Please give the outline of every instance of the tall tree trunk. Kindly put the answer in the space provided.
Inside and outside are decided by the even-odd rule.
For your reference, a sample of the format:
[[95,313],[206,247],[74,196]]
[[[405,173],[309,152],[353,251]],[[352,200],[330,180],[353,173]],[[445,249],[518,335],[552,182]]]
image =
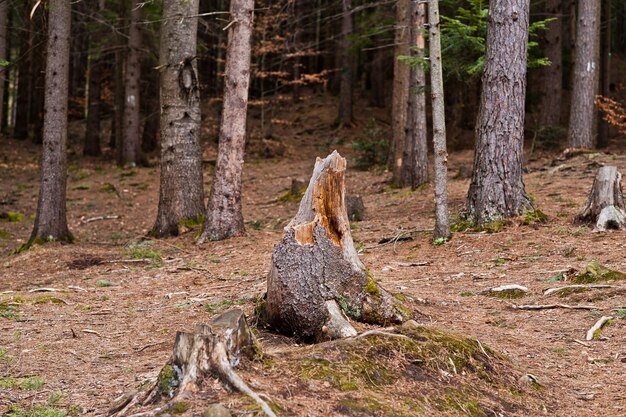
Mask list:
[[[402,162],[400,186],[405,187],[410,187],[414,189],[428,181],[428,158],[425,85],[425,73],[421,63],[417,65],[412,65],[410,69],[409,100],[408,98],[406,133]],[[425,3],[410,1],[410,21],[411,57],[423,59],[425,55],[424,49],[425,43],[423,30],[426,16]]]
[[66,210],[66,181],[67,159],[66,149],[67,133],[67,114],[71,12],[70,2],[63,0],[50,0],[49,14],[45,87],[45,108],[42,155],[41,160],[41,184],[35,221],[33,231],[28,244],[39,243],[51,240],[73,241],[67,225]]
[[562,85],[562,37],[563,15],[562,0],[546,0],[545,10],[547,17],[557,19],[548,23],[543,38],[543,49],[544,53],[551,63],[550,66],[541,69],[541,84],[540,89],[541,95],[541,99],[539,107],[540,111],[540,125],[545,127],[550,126],[556,126],[560,125]]
[[218,154],[216,168],[208,204],[204,229],[199,241],[212,240],[221,240],[244,232],[241,196],[243,164],[245,141],[250,68],[252,25],[254,10],[254,0],[231,0],[230,13],[232,23],[229,28],[225,75],[225,87],[222,118],[220,128]]
[[161,163],[160,192],[157,218],[152,232],[159,237],[179,234],[179,223],[184,220],[198,220],[204,213],[204,202],[203,179],[201,150],[199,141],[201,116],[200,109],[200,96],[196,57],[197,31],[197,19],[185,17],[198,15],[199,0],[192,0],[184,2],[177,0],[165,0],[163,7],[164,19],[161,28],[160,58],[159,67],[162,68],[160,83],[161,99]]
[[478,224],[483,224],[491,221],[521,214],[523,210],[532,208],[532,204],[525,192],[522,174],[527,60],[527,50],[529,15],[529,0],[489,0],[489,21],[486,44],[485,69],[482,80],[482,91],[476,128],[476,145],[472,178],[468,194],[467,207],[468,217]]
[[404,148],[407,108],[409,92],[408,88],[410,72],[408,62],[397,59],[401,56],[408,56],[410,52],[409,47],[409,37],[408,18],[409,0],[398,0],[396,14],[393,88],[392,95],[392,137],[388,162],[393,172],[392,183],[398,185],[400,184],[402,164],[402,156]]
[[[602,10],[603,24],[602,22],[600,53],[601,53],[600,64],[601,71],[600,74],[600,89],[599,94],[603,96],[608,96],[610,92],[611,76],[611,32],[612,26],[611,0],[603,0]],[[597,148],[603,148],[609,145],[609,124],[599,113],[598,118],[598,135]]]
[[18,70],[17,93],[15,108],[16,112],[13,136],[17,139],[22,140],[28,138],[30,125],[30,117],[31,113],[30,106],[32,82],[31,71],[31,67],[33,32],[31,22],[29,16],[32,4],[32,1],[25,1],[23,5],[22,15],[23,29],[27,31],[22,38],[20,44],[20,51],[18,63]]
[[293,17],[294,21],[292,29],[293,33],[293,40],[292,51],[295,55],[293,59],[293,73],[292,96],[293,102],[298,102],[300,99],[300,90],[301,84],[300,84],[302,61],[300,54],[302,47],[301,43],[302,41],[302,26],[304,23],[302,20],[304,2],[295,0],[293,2]]
[[[8,11],[9,9],[7,0],[0,2],[0,60],[8,61],[7,46],[7,35]],[[0,133],[5,129],[4,121],[6,120],[4,116],[5,112],[4,100],[5,94],[5,84],[7,77],[6,75],[8,72],[6,67],[0,65]]]
[[128,46],[128,50],[126,60],[125,83],[124,128],[123,126],[123,142],[120,157],[118,161],[119,165],[132,164],[136,164],[140,158],[140,86],[141,68],[140,64],[141,34],[139,23],[141,12],[141,8],[138,0],[130,0],[130,14]]
[[101,59],[91,58],[89,61],[89,80],[88,103],[88,111],[87,116],[85,138],[83,154],[91,156],[98,156],[101,154],[100,139],[100,117],[101,95],[101,76],[103,63]]
[[433,235],[434,239],[447,239],[450,235],[450,231],[448,211],[447,168],[446,134],[445,113],[445,99],[443,85],[443,73],[441,53],[439,4],[437,0],[429,0],[428,16],[430,36],[429,40],[431,72],[431,86],[433,129],[434,158],[435,170],[435,225]]
[[371,64],[370,79],[371,87],[370,106],[381,108],[386,108],[385,91],[385,65],[387,58],[386,48],[378,48],[374,50]]
[[341,71],[340,80],[340,99],[338,121],[340,126],[351,126],[353,122],[353,70],[352,53],[350,49],[350,37],[353,31],[353,23],[352,4],[351,0],[342,0],[342,22],[341,29],[340,52]]
[[578,7],[576,31],[576,52],[573,73],[573,84],[568,135],[568,147],[592,149],[594,146],[594,134],[593,130],[596,113],[594,102],[598,84],[598,56],[600,29],[600,18],[601,0],[586,0],[578,2]]
[[123,138],[124,104],[125,100],[124,83],[124,72],[126,51],[123,49],[115,52],[114,56],[115,62],[113,67],[114,91],[114,111],[111,124],[111,135],[109,143],[110,148],[116,150],[116,159],[121,161],[121,157]]

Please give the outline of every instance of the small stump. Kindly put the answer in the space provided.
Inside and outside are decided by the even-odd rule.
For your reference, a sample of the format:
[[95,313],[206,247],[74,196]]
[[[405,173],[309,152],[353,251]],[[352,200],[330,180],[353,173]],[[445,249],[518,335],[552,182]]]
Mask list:
[[621,188],[621,174],[615,166],[606,166],[599,169],[596,176],[585,207],[578,217],[578,220],[585,223],[591,223],[595,224],[594,230],[599,231],[603,231],[609,229],[622,229],[626,228],[626,213],[624,205],[624,200]]

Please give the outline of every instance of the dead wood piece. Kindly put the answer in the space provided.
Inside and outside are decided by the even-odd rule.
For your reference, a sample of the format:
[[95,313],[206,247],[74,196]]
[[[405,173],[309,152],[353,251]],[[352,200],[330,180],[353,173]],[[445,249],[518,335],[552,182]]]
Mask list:
[[391,263],[400,267],[411,267],[426,266],[430,265],[430,262],[428,261],[425,261],[421,262],[393,262]]
[[533,310],[556,309],[556,308],[571,309],[596,310],[600,308],[594,305],[574,305],[558,304],[536,305],[515,305],[511,304],[511,308],[518,310]]
[[197,325],[194,332],[177,332],[176,338],[171,358],[161,371],[157,381],[144,396],[143,405],[155,402],[164,397],[169,399],[167,404],[147,413],[141,413],[136,415],[155,415],[171,408],[176,402],[192,395],[200,390],[199,384],[209,375],[217,377],[227,388],[247,395],[253,399],[269,417],[275,417],[274,413],[266,402],[245,383],[232,368],[238,365],[242,357],[254,358],[259,348],[254,337],[247,324],[244,313],[238,309],[231,309],[217,317],[211,323]]
[[604,231],[608,229],[622,229],[626,228],[626,211],[621,186],[621,174],[615,166],[605,166],[599,169],[595,179],[584,209],[578,216],[578,220],[585,223],[591,223],[595,224],[594,231]]
[[522,286],[518,284],[507,284],[501,286],[488,289],[480,292],[480,294],[487,295],[510,295],[510,298],[514,298],[525,295],[530,290],[526,287]]
[[103,216],[97,216],[89,218],[82,220],[82,224],[87,224],[92,222],[106,220],[118,219],[121,217],[117,215],[105,215]]
[[359,195],[346,195],[346,205],[348,217],[350,221],[361,221],[365,220],[365,208],[362,197]]
[[331,315],[327,301],[334,300],[347,316],[355,319],[378,324],[402,322],[410,317],[411,312],[402,306],[402,302],[380,287],[360,260],[353,243],[345,201],[345,182],[346,160],[335,151],[324,159],[317,159],[313,173],[296,215],[285,228],[283,238],[275,248],[272,257],[272,267],[267,282],[267,296],[264,315],[268,324],[283,333],[311,341],[327,339],[329,335],[323,331]]
[[61,290],[54,288],[46,287],[42,287],[44,288],[35,288],[28,291],[29,293],[42,292],[57,292],[61,291]]
[[597,332],[605,325],[611,320],[613,320],[613,316],[603,316],[587,331],[586,336],[586,340],[588,341],[592,341],[597,336],[596,332]]
[[547,289],[542,293],[546,296],[563,291],[567,290],[586,289],[602,289],[613,288],[613,285],[595,284],[589,285],[581,284],[576,285],[570,285],[552,288]]
[[323,326],[322,331],[327,334],[330,339],[336,339],[354,336],[358,333],[349,322],[347,318],[335,300],[327,300],[326,304],[329,316],[327,323]]

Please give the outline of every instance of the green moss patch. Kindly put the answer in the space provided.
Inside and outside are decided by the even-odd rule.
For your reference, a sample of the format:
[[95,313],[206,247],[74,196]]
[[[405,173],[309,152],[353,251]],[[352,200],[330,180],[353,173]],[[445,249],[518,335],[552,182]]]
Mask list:
[[539,223],[542,224],[547,223],[548,219],[547,215],[541,211],[537,209],[538,210],[525,211],[522,219],[522,224],[526,225],[530,225]]
[[0,221],[9,222],[20,222],[24,220],[24,215],[20,213],[14,212],[0,212]]
[[460,220],[452,224],[450,228],[452,232],[461,232],[465,231],[476,232],[497,233],[503,230],[505,226],[509,225],[509,222],[502,220],[496,220],[488,222],[481,224],[477,224],[469,220]]
[[618,271],[608,269],[595,261],[591,261],[585,268],[585,271],[574,276],[572,280],[574,283],[581,284],[589,284],[599,282],[621,280],[626,279],[626,274]]

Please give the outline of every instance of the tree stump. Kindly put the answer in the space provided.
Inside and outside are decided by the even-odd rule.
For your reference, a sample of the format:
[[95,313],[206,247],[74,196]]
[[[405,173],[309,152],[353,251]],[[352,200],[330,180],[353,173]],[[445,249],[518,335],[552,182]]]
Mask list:
[[158,415],[172,409],[178,401],[189,397],[200,390],[199,385],[206,376],[216,376],[230,390],[240,392],[252,398],[268,417],[276,417],[267,403],[248,387],[246,383],[232,369],[239,364],[242,356],[251,359],[258,354],[259,346],[248,326],[243,312],[238,309],[232,309],[220,315],[207,325],[201,324],[197,325],[193,333],[177,332],[172,355],[170,359],[160,372],[157,380],[149,391],[121,397],[110,410],[110,416],[122,417],[133,407],[138,404],[145,405],[156,402],[165,397],[169,400],[167,404],[148,413],[141,413],[141,415]]
[[378,285],[370,273],[359,259],[352,240],[345,201],[345,180],[346,160],[335,151],[325,159],[318,158],[306,192],[300,203],[298,213],[285,228],[283,239],[274,249],[263,315],[268,324],[284,334],[296,336],[306,341],[316,341],[355,335],[356,331],[345,317],[376,324],[399,323],[411,318],[411,312],[400,301]]
[[622,229],[626,228],[626,211],[624,205],[624,200],[621,188],[621,174],[615,166],[606,166],[599,169],[596,176],[585,207],[578,217],[579,220],[586,223],[595,223],[595,231],[603,231],[609,229]]

